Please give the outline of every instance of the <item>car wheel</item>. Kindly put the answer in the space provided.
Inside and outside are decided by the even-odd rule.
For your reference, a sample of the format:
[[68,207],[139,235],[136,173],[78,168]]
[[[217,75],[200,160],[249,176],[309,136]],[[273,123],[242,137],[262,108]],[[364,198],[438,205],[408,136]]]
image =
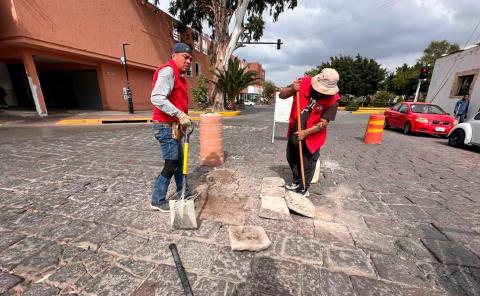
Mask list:
[[390,127],[386,119],[384,121],[384,129],[389,129]]
[[411,126],[409,122],[407,122],[404,127],[403,132],[406,136],[407,135],[411,133]]
[[465,137],[465,133],[462,129],[458,128],[452,132],[448,138],[448,144],[453,147],[459,147],[463,146]]

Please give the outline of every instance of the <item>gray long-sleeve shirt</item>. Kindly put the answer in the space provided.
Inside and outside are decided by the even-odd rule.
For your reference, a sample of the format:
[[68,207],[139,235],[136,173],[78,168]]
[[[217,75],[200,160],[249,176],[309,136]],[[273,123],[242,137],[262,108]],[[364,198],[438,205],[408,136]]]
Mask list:
[[181,111],[172,104],[168,99],[168,97],[173,89],[174,85],[174,75],[173,70],[169,65],[160,70],[158,74],[156,82],[151,94],[151,103],[159,109],[167,114],[171,116],[178,116]]

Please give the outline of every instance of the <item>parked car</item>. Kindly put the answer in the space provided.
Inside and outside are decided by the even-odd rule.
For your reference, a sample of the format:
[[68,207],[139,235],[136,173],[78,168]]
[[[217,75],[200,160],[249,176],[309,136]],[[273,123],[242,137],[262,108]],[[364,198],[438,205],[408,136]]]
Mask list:
[[451,130],[448,136],[448,145],[455,147],[460,147],[464,145],[480,145],[480,112],[474,116],[474,118],[466,122],[458,124]]
[[255,102],[249,100],[245,100],[244,103],[244,105],[251,106],[255,105]]
[[449,134],[455,123],[455,119],[438,106],[430,103],[409,102],[395,103],[395,105],[385,110],[384,114],[385,118],[384,128],[387,129],[391,127],[403,129],[403,134],[418,133],[424,133],[434,135],[445,136]]

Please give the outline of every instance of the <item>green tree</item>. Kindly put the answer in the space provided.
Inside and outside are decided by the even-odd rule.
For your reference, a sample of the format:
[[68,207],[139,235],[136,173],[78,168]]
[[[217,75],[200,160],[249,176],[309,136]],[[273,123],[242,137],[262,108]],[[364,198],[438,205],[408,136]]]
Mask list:
[[200,76],[197,83],[197,87],[192,90],[192,93],[195,101],[200,109],[205,109],[209,106],[208,91],[207,83],[206,78],[202,75],[200,75]]
[[[169,10],[171,14],[178,17],[182,24],[192,26],[193,29],[201,31],[204,24],[208,25],[212,30],[213,42],[209,51],[209,56],[216,72],[223,72],[227,69],[230,58],[235,49],[239,47],[238,41],[258,40],[263,36],[264,24],[263,16],[266,10],[273,17],[273,21],[277,21],[280,14],[287,9],[294,9],[297,5],[297,0],[171,0]],[[223,109],[223,98],[222,94],[217,93],[215,86],[211,94],[215,109]]]
[[306,72],[306,74],[312,76],[318,74],[322,69],[327,67],[336,69],[340,75],[339,87],[342,94],[351,94],[357,96],[364,96],[375,93],[379,89],[380,84],[385,78],[387,72],[373,59],[371,59],[357,55],[356,57],[348,56],[339,56],[331,57],[329,62],[325,62],[310,71]]
[[271,104],[275,99],[276,87],[273,82],[269,81],[265,81],[264,86],[263,93],[263,97],[265,101],[267,104]]
[[228,68],[224,71],[220,71],[215,68],[214,74],[217,79],[215,85],[226,95],[229,102],[234,102],[237,97],[240,93],[242,89],[246,88],[250,85],[254,84],[257,80],[256,76],[256,72],[252,71],[247,71],[246,68],[242,68],[238,60],[236,59],[230,59]]
[[431,41],[429,45],[425,48],[423,52],[424,52],[423,56],[419,60],[419,62],[424,65],[429,65],[433,68],[435,61],[444,54],[448,54],[452,52],[460,49],[459,45],[455,43],[451,43],[446,40],[440,41]]

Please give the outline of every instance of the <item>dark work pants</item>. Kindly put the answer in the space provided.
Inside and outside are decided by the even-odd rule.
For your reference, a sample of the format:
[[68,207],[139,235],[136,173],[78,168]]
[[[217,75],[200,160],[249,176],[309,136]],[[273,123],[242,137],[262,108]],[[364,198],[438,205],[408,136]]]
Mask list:
[[[306,187],[308,188],[315,172],[316,163],[319,157],[320,151],[321,150],[317,150],[313,155],[306,146],[305,141],[302,141],[302,150],[304,166],[305,177]],[[298,182],[301,183],[300,159],[299,148],[295,145],[289,140],[287,144],[286,154],[287,160],[292,171],[293,177],[294,182]]]

